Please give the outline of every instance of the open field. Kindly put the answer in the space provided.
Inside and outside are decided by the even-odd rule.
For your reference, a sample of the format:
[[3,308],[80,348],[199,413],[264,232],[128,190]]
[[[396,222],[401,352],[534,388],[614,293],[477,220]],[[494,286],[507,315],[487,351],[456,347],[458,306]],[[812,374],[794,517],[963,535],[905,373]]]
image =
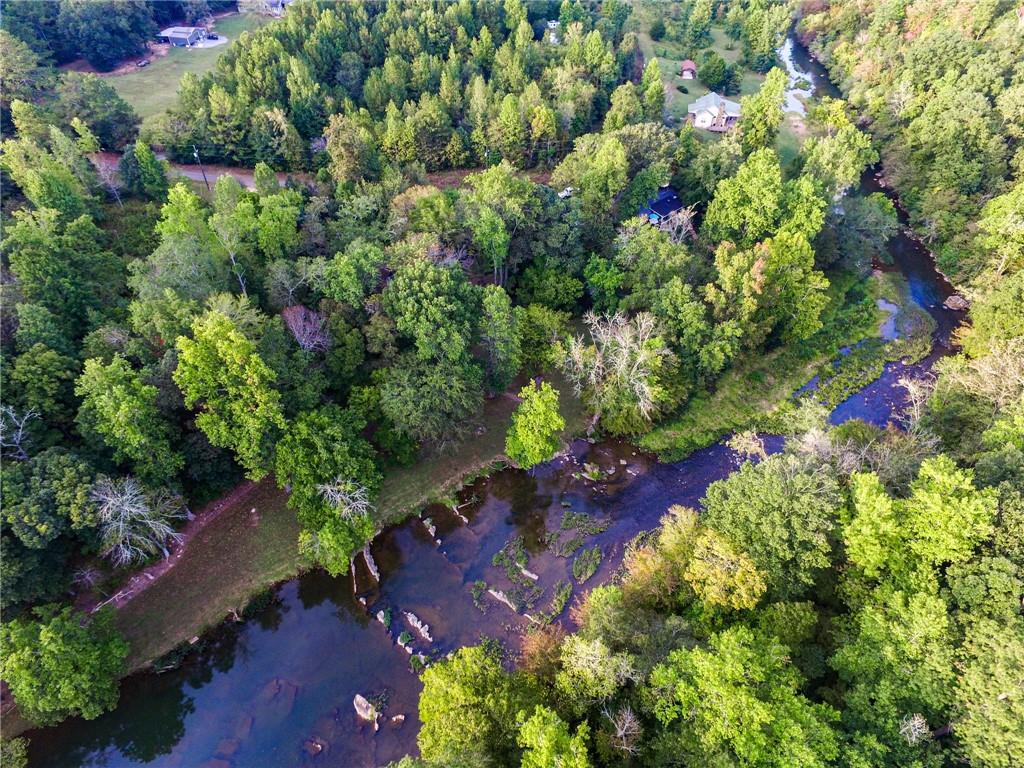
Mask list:
[[[185,73],[201,74],[211,69],[219,56],[227,50],[226,44],[209,48],[170,48],[166,56],[153,59],[150,65],[125,74],[109,76],[108,81],[143,119],[159,114],[176,104],[178,84]],[[229,42],[235,39],[243,32],[257,29],[270,21],[269,17],[248,13],[242,13],[218,18],[213,29],[219,35],[227,37]]]
[[[286,506],[286,494],[275,486],[273,478],[267,478],[237,503],[225,509],[191,539],[176,565],[116,612],[117,625],[132,646],[127,668],[137,670],[244,607],[252,596],[274,584],[297,575],[303,567],[296,545],[299,528],[293,511]],[[427,456],[411,467],[387,470],[378,505],[379,526],[384,527],[420,510],[430,502],[454,493],[469,478],[503,460],[504,437],[517,401],[506,394],[487,401],[478,425],[482,429],[446,453]],[[567,424],[566,439],[583,431],[586,421],[583,408],[564,381],[554,375],[551,382],[562,393],[561,408]]]
[[[666,92],[666,110],[674,125],[680,125],[686,120],[688,105],[708,93],[709,89],[697,79],[685,80],[679,75],[682,60],[690,59],[699,62],[701,51],[669,40],[655,41],[651,38],[648,31],[657,9],[647,4],[641,4],[637,9],[639,44],[645,60],[658,59]],[[787,114],[780,129],[776,147],[784,167],[795,158],[803,141],[804,127],[800,116]],[[722,26],[712,26],[711,31],[712,42],[709,48],[717,52],[728,64],[738,63],[742,52],[739,43],[729,38]],[[728,97],[735,100],[757,92],[765,76],[744,67],[740,83],[740,93]],[[703,140],[718,140],[721,135],[705,131],[698,131]]]

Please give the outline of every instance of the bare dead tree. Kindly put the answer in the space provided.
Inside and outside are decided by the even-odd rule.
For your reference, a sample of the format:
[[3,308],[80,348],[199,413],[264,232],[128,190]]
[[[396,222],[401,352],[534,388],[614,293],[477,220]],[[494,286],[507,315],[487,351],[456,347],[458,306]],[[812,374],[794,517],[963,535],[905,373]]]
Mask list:
[[317,485],[317,491],[324,500],[337,511],[343,520],[350,520],[371,514],[374,508],[367,490],[364,486],[354,481],[339,476],[329,483]]
[[727,446],[734,451],[749,458],[757,457],[763,460],[768,455],[763,442],[754,430],[746,430],[735,433],[727,442]]
[[119,172],[116,164],[99,161],[94,163],[96,168],[98,177],[105,188],[114,197],[120,208],[124,208],[120,192],[121,186]]
[[28,429],[31,422],[39,418],[39,413],[33,409],[29,409],[20,417],[12,406],[4,405],[0,407],[0,453],[5,456],[23,461],[29,458],[27,446],[31,439]]
[[676,210],[660,220],[657,225],[658,229],[667,233],[671,242],[676,244],[695,239],[696,233],[693,223],[696,205]]
[[898,384],[907,392],[907,405],[905,413],[905,418],[908,430],[912,431],[918,428],[924,415],[929,400],[935,388],[935,378],[925,378],[913,379],[904,376],[898,380]]
[[958,364],[952,364],[945,367],[943,372],[950,381],[961,386],[970,392],[991,402],[1002,410],[1024,397],[1024,336],[1004,341],[994,343],[989,354]]
[[629,391],[641,416],[649,420],[655,411],[657,394],[652,383],[657,358],[670,354],[665,347],[658,348],[649,343],[657,336],[657,321],[653,315],[642,311],[631,319],[620,313],[609,317],[600,317],[590,311],[584,316],[593,344],[588,344],[581,335],[571,339],[562,361],[562,368],[578,396],[587,390],[597,420],[601,416],[601,405],[609,395],[625,390]]
[[271,303],[276,307],[285,307],[297,303],[298,292],[302,289],[320,285],[323,279],[324,268],[326,263],[322,258],[308,258],[304,257],[296,260],[280,259],[274,261],[269,264],[267,282]]
[[292,305],[282,310],[282,317],[286,326],[292,334],[298,344],[304,351],[326,352],[331,346],[331,337],[325,326],[324,318],[318,313],[302,305]]
[[931,737],[931,730],[926,720],[923,715],[919,713],[906,716],[902,719],[900,726],[900,734],[908,744],[912,746],[917,744],[923,740]]
[[167,558],[169,544],[181,538],[171,525],[185,516],[185,507],[180,497],[166,490],[147,491],[135,477],[114,478],[102,477],[93,485],[91,496],[97,507],[102,553],[118,567],[142,562],[158,553]]
[[630,755],[635,755],[638,751],[637,744],[642,734],[642,726],[639,718],[628,704],[612,714],[606,706],[603,710],[604,715],[611,725],[613,746],[620,751]]

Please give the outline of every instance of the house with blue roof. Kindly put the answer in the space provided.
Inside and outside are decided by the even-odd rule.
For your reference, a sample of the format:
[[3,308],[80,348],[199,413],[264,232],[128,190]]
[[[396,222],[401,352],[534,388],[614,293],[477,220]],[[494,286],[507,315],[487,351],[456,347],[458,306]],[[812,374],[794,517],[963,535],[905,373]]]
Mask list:
[[670,215],[682,208],[683,204],[676,191],[670,185],[661,188],[656,196],[648,201],[646,206],[640,208],[638,214],[653,224],[657,224]]

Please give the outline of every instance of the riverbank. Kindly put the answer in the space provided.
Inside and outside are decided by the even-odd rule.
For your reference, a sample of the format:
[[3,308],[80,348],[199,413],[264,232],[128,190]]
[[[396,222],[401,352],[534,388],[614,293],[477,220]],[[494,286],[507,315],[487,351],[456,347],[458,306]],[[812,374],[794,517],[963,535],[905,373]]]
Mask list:
[[[175,564],[133,599],[120,605],[116,617],[117,625],[132,647],[126,666],[128,672],[138,671],[183,643],[187,643],[207,629],[241,612],[253,596],[300,573],[305,566],[295,546],[299,530],[294,511],[288,508],[286,495],[269,476],[218,514],[216,518],[202,528],[176,555]],[[467,482],[504,462],[504,437],[516,404],[511,398],[496,397],[486,402],[476,434],[447,453],[430,455],[409,467],[387,469],[377,507],[378,531],[416,513],[434,501],[446,500]],[[580,433],[587,424],[583,408],[566,383],[556,380],[555,385],[561,392],[562,416],[566,420],[565,441]]]

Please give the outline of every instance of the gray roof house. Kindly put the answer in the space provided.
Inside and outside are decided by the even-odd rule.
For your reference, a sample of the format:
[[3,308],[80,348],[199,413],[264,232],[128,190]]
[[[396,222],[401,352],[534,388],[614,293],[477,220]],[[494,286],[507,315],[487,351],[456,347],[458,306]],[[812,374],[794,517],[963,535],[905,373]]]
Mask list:
[[160,32],[158,37],[163,41],[175,47],[184,47],[193,45],[206,37],[207,32],[205,28],[199,27],[189,27],[175,26],[164,29]]
[[739,119],[741,112],[741,107],[739,103],[726,99],[715,92],[711,92],[689,104],[688,109],[688,118],[694,126],[712,131],[723,132],[730,130]]

